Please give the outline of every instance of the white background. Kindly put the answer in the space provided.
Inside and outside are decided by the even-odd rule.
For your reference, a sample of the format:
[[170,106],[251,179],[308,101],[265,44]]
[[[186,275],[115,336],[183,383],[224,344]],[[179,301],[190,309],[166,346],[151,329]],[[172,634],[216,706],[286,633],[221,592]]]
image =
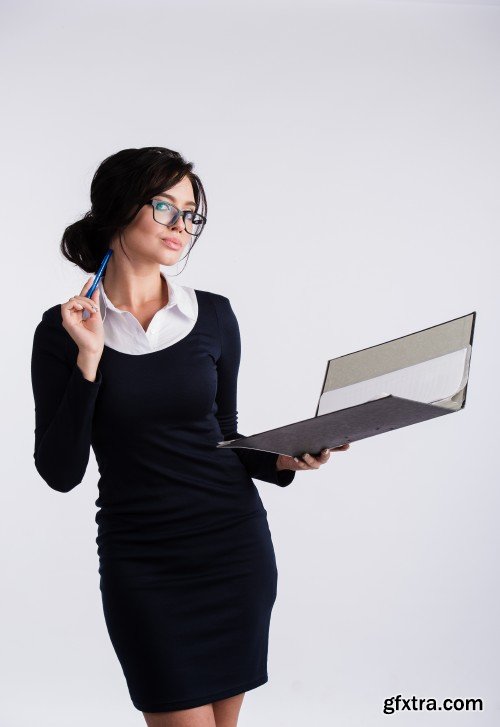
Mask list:
[[[9,2],[2,3],[1,22],[3,309],[2,408],[0,724],[4,727],[130,726],[144,724],[143,715],[134,708],[105,627],[98,584],[95,512],[98,473],[93,453],[83,482],[66,496],[49,489],[33,467],[34,409],[30,379],[31,338],[44,310],[78,293],[88,276],[63,259],[58,247],[64,228],[88,211],[91,177],[102,159],[123,148],[159,145],[175,149],[194,163],[208,194],[208,223],[177,282],[228,296],[239,320],[243,348],[238,403],[240,432],[250,434],[314,415],[328,359],[477,311],[466,409],[455,414],[354,443],[317,471],[299,473],[287,489],[256,481],[268,514],[278,562],[279,586],[271,624],[268,684],[246,694],[238,727],[425,725],[498,725],[500,717],[498,410],[500,106],[500,7],[494,2],[221,2]],[[384,698],[399,694],[427,699],[482,698],[483,712],[382,712]]]

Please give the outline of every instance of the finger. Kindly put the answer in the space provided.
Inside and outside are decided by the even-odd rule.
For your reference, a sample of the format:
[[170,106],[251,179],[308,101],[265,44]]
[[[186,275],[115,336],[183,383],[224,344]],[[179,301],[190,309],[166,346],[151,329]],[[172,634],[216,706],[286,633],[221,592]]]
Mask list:
[[85,296],[85,295],[90,288],[93,283],[94,278],[95,280],[95,275],[93,275],[89,278],[88,278],[82,289],[80,294],[81,296]]
[[98,293],[97,287],[91,298],[90,298],[86,296],[77,295],[79,296],[74,296],[72,297],[82,303],[87,303],[91,305],[96,311],[99,309],[98,301],[95,300],[96,293]]
[[302,470],[303,469],[309,469],[308,465],[303,460],[298,457],[293,457],[294,461],[296,464],[296,469]]
[[85,307],[83,303],[75,297],[71,297],[66,303],[62,304],[62,308],[65,312],[69,312],[80,311]]
[[73,314],[81,310],[78,303],[71,301],[61,304],[61,314],[63,321],[69,322],[72,320]]
[[98,309],[99,307],[98,303],[99,299],[99,286],[96,286],[91,296],[89,298],[86,294],[90,288],[94,281],[96,276],[94,274],[86,283],[82,291],[83,295],[89,300],[93,301],[96,305]]
[[[96,307],[96,312],[99,311],[100,313],[99,299],[100,295],[99,286],[96,286],[95,290],[90,297],[84,296],[88,298],[86,299],[92,301]],[[92,276],[90,285],[88,285],[88,280],[85,287],[87,288],[86,293],[89,290],[96,276]]]
[[304,453],[302,456],[303,459],[309,467],[315,469],[319,469],[320,464],[317,459],[308,453]]
[[91,299],[86,297],[80,296],[74,296],[73,299],[78,303],[80,303],[83,307],[87,308],[92,312],[98,312],[98,307],[95,302]]
[[70,300],[65,303],[61,304],[61,316],[64,324],[72,327],[76,323],[80,322],[81,318],[80,314],[83,315],[82,310],[83,312],[84,308],[80,302],[71,298]]
[[86,294],[89,290],[93,283],[97,275],[92,275],[87,281],[84,286],[80,297],[84,297],[87,301],[91,301],[95,313],[100,313],[99,298],[99,290],[97,285],[91,296],[89,298]]
[[97,286],[92,295],[90,299],[91,300],[95,303],[96,307],[100,310],[99,301],[99,296],[100,292],[99,291],[99,287]]

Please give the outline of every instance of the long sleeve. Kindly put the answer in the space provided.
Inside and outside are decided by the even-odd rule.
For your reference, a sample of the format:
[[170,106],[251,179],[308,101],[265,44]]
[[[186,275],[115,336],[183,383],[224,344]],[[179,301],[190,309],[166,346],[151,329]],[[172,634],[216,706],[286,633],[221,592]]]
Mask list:
[[[241,340],[238,322],[228,298],[220,295],[215,295],[215,303],[219,324],[221,343],[221,353],[217,362],[218,384],[216,398],[217,408],[217,416],[225,442],[229,439],[245,436],[237,431],[237,382],[241,356]],[[256,450],[235,448],[234,450],[244,465],[251,477],[255,478],[284,487],[290,484],[296,475],[294,470],[276,470],[276,463],[278,458],[278,454]]]
[[33,457],[37,471],[51,488],[60,492],[69,492],[83,480],[89,458],[93,411],[102,378],[99,368],[94,382],[87,380],[71,355],[68,339],[69,335],[62,326],[60,311],[49,309],[44,314],[34,333],[31,363],[31,376],[35,407],[35,444]]

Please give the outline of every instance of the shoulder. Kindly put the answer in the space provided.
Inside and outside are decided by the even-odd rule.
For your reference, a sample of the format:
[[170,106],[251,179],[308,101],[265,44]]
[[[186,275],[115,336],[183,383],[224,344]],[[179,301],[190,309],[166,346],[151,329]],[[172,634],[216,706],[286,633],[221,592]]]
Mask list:
[[196,289],[196,293],[200,301],[207,300],[207,305],[211,305],[215,310],[219,318],[230,315],[234,315],[230,301],[228,297],[221,294],[210,291]]
[[227,332],[238,328],[238,324],[237,319],[229,298],[222,294],[209,291],[195,289],[200,301],[207,299],[207,305],[211,305],[215,312],[218,325],[221,330]]
[[41,322],[51,327],[62,327],[62,321],[61,306],[60,304],[56,304],[42,313],[42,317]]
[[229,298],[221,294],[210,291],[202,290],[198,289],[194,289],[197,295],[202,298],[209,300],[214,304],[218,306],[230,305]]
[[45,345],[50,348],[63,350],[67,353],[72,344],[76,345],[62,324],[61,304],[56,304],[43,312],[40,320],[36,327],[34,335],[35,340],[38,345]]

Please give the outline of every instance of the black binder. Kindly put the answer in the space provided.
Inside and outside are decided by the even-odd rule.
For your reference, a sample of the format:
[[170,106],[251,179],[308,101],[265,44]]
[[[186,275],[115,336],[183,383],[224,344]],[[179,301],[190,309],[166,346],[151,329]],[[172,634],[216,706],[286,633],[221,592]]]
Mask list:
[[332,448],[461,410],[465,407],[476,312],[373,346],[328,361],[322,389],[314,417],[252,435],[219,442],[218,447],[253,449],[298,457],[307,452],[317,456],[323,448]]

